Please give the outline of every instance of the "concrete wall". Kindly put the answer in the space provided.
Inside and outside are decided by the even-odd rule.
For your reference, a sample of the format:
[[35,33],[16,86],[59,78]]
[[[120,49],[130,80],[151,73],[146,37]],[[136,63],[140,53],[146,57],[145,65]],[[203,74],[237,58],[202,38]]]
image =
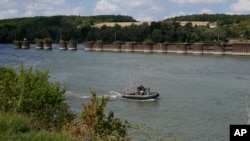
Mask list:
[[88,43],[84,43],[85,47],[85,50],[100,51],[107,51],[126,52],[130,52],[159,53],[170,53],[191,54],[204,54],[225,55],[250,55],[250,44],[248,43],[238,43],[219,45],[212,44],[198,43],[192,43],[194,44],[186,43],[159,43],[151,44],[133,43],[129,43],[129,42],[125,43],[121,43],[117,44],[113,43],[93,43],[95,42],[90,43],[86,42]]
[[21,41],[13,41],[14,48],[18,49],[21,48],[22,44],[21,46]]

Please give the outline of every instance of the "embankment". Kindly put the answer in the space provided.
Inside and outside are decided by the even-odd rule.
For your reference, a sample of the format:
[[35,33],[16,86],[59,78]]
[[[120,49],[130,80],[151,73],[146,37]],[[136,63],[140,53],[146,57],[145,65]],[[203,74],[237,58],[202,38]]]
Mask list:
[[207,43],[156,43],[152,44],[134,43],[126,42],[128,43],[101,43],[89,42],[85,42],[84,44],[86,52],[87,51],[103,51],[124,52],[134,52],[155,53],[170,53],[191,54],[205,54],[226,55],[244,55],[249,56],[250,54],[250,43],[235,43],[219,45]]

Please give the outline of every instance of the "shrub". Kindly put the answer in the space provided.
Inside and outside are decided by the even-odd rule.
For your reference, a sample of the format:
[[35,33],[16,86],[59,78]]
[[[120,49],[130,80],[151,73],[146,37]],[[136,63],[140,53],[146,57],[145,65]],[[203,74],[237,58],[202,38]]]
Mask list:
[[143,42],[143,44],[153,44],[154,42],[150,39],[145,39]]
[[43,39],[36,38],[34,41],[37,42],[43,42]]
[[100,43],[100,44],[104,42],[101,40],[97,40],[96,43]]
[[123,122],[122,120],[118,118],[114,118],[114,116],[113,112],[110,112],[108,116],[105,115],[104,110],[108,101],[108,97],[102,97],[101,101],[97,98],[96,93],[92,92],[92,95],[91,100],[89,104],[83,105],[82,112],[77,119],[73,122],[64,127],[65,131],[65,132],[70,133],[73,137],[80,138],[84,140],[91,140],[95,141],[104,140],[102,141],[109,140],[129,140],[127,137],[127,130],[130,124],[126,121]]
[[29,132],[31,129],[30,119],[27,117],[23,115],[17,114],[6,114],[2,115],[1,113],[0,120],[0,131],[3,132],[4,132],[11,135],[12,134],[22,133]]
[[63,40],[59,40],[59,43],[67,43]]
[[46,38],[44,38],[43,41],[45,43],[51,43],[52,42],[52,38],[48,37]]
[[68,43],[72,43],[75,44],[76,42],[76,41],[72,39],[68,41],[70,42]]
[[64,124],[73,120],[74,114],[69,110],[69,106],[67,104],[63,103],[65,99],[65,94],[66,88],[61,88],[59,83],[53,83],[48,81],[49,77],[49,71],[42,72],[38,71],[33,71],[32,67],[26,70],[24,68],[21,62],[18,74],[13,68],[0,67],[0,111],[7,113],[13,112],[14,113],[22,113],[27,114],[33,117],[32,122],[33,120],[33,126],[39,129],[43,128],[44,129],[53,129],[60,130],[63,125]]
[[31,119],[29,116],[21,114],[13,113],[6,113],[4,114],[0,114],[0,140],[2,141],[6,140],[7,141],[51,141],[71,141],[70,136],[62,134],[63,133],[57,132],[51,132],[44,130],[38,131],[33,129],[31,123]]

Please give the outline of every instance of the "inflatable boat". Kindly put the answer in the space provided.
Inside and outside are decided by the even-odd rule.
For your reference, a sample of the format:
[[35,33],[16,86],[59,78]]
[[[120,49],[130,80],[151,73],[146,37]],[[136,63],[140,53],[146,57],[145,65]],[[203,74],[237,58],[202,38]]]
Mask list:
[[158,97],[159,97],[159,93],[155,92],[150,92],[150,91],[149,87],[148,89],[145,89],[145,91],[138,91],[134,92],[132,88],[127,88],[124,95],[123,93],[121,96],[123,98],[131,99],[140,100],[155,99]]

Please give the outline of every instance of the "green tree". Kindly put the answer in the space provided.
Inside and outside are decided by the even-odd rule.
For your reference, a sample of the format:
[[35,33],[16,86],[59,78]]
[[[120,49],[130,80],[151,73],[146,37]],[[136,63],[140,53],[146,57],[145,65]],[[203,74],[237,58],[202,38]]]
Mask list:
[[164,41],[164,37],[161,30],[159,29],[154,29],[152,33],[151,38],[154,42],[158,42],[159,43]]
[[163,21],[161,25],[161,29],[163,33],[164,42],[174,42],[174,37],[175,31],[173,23],[168,21]]
[[105,141],[116,140],[129,140],[127,137],[127,128],[129,127],[129,123],[118,118],[114,118],[114,114],[113,112],[109,112],[108,116],[105,115],[104,111],[109,98],[107,97],[103,97],[100,99],[98,99],[95,92],[92,92],[91,100],[88,104],[84,104],[82,109],[82,113],[79,115],[78,119],[69,124],[65,126],[64,130],[66,133],[70,133],[73,137],[79,138],[83,140],[90,140],[97,141],[101,140]]
[[26,114],[32,117],[33,121],[33,126],[39,129],[43,128],[44,129],[53,129],[60,130],[65,123],[69,122],[73,119],[75,115],[69,110],[69,106],[64,102],[65,98],[65,88],[61,88],[59,83],[53,83],[48,81],[49,77],[49,71],[42,72],[38,71],[34,71],[31,67],[25,71],[23,63],[21,63],[18,74],[13,68],[0,67],[0,111],[7,113],[19,113]]

